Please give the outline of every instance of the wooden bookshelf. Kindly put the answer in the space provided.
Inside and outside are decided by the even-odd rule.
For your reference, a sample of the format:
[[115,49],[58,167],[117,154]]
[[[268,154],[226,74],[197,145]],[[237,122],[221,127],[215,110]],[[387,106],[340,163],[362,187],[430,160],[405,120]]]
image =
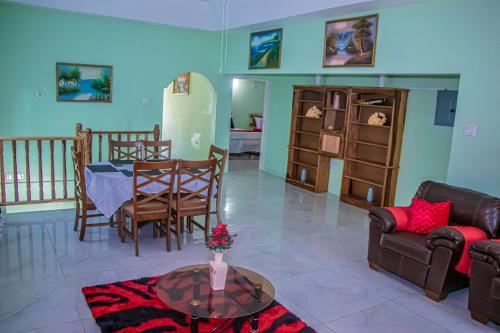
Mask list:
[[[341,193],[341,200],[365,209],[374,206],[392,205],[394,201],[407,97],[407,90],[403,89],[360,87],[326,86],[295,86],[294,88],[287,175],[287,182],[315,192],[324,192],[328,190],[329,158],[344,159],[344,166]],[[368,118],[375,112],[384,112],[388,121],[382,126],[368,124]],[[306,116],[307,110],[314,106],[321,110],[320,118],[310,118]],[[372,203],[367,203],[367,195],[369,187],[373,188],[374,198]],[[382,100],[377,104],[363,104],[359,100],[377,100]],[[301,182],[301,170],[305,170],[306,178]]]
[[[375,88],[352,88],[347,124],[346,143],[344,154],[345,158],[341,192],[341,200],[365,209],[374,206],[389,206],[394,204],[394,200],[399,162],[407,96],[407,90],[401,89]],[[383,112],[386,116],[387,122],[382,126],[368,124],[368,118],[375,112]],[[360,104],[357,100],[373,100],[376,99],[384,100],[381,104],[374,105]],[[367,195],[370,187],[375,197],[371,203],[367,202]]]

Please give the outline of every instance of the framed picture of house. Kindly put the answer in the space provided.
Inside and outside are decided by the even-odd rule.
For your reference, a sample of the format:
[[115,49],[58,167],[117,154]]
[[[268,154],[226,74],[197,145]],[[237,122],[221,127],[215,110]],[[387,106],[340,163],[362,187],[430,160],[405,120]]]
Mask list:
[[176,95],[189,95],[190,85],[190,73],[188,72],[183,74],[182,74],[174,80],[173,87],[173,94]]
[[91,102],[112,103],[112,66],[100,65],[95,65],[68,63],[56,62],[56,98],[58,102]]
[[280,68],[281,58],[281,50],[283,33],[283,29],[276,29],[272,30],[268,30],[259,32],[250,33],[249,60],[249,69],[267,69]]
[[373,67],[375,63],[376,40],[377,36],[378,20],[378,14],[373,15],[329,21],[325,25],[325,35],[323,59],[323,67],[354,67],[358,66]]

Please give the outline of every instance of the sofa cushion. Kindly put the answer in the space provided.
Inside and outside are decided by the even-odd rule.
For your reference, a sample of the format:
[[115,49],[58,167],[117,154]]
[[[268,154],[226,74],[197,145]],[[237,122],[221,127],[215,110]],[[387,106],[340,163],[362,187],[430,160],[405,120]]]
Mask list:
[[381,246],[392,250],[426,265],[430,264],[432,253],[433,252],[426,247],[426,236],[409,232],[405,232],[401,232],[387,233],[383,233],[381,240]]
[[434,203],[430,203],[424,199],[413,199],[410,209],[410,217],[407,229],[408,231],[420,234],[427,234],[437,227],[447,226],[449,218],[451,205],[451,201],[440,202]]

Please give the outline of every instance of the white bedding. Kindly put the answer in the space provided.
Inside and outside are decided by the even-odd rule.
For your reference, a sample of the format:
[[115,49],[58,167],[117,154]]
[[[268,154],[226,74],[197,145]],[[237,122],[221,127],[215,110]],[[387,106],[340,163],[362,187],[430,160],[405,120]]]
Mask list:
[[230,134],[229,153],[239,154],[242,153],[260,153],[261,143],[261,138],[262,132],[244,131],[231,131]]

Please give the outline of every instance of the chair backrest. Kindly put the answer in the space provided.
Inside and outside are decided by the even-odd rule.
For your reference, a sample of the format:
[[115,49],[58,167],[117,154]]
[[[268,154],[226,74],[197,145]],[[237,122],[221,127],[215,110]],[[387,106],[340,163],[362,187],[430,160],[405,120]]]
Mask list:
[[150,160],[154,159],[165,160],[171,160],[171,140],[165,140],[163,141],[142,141],[144,146],[144,159]]
[[210,148],[208,158],[210,159],[214,159],[217,161],[214,179],[216,186],[216,192],[217,196],[221,191],[222,187],[222,182],[225,168],[225,164],[227,160],[228,150],[224,149],[211,145]]
[[178,162],[177,173],[177,191],[176,195],[177,209],[206,209],[209,211],[213,191],[212,190],[214,181],[215,169],[217,161],[213,158],[208,160],[196,161],[185,161],[181,160]]
[[83,153],[78,151],[75,146],[71,146],[71,151],[72,161],[74,173],[75,191],[75,195],[76,199],[82,201],[84,204],[86,201],[86,187],[84,169]]
[[500,237],[500,199],[486,194],[468,189],[430,181],[425,181],[420,186],[414,197],[424,199],[430,202],[452,201],[449,223],[451,225],[474,226],[480,228],[487,233],[489,238]]
[[[173,160],[169,161],[149,162],[142,162],[138,161],[134,162],[133,175],[133,202],[135,218],[142,214],[156,212],[160,214],[166,214],[169,212],[171,203],[173,198],[173,192],[176,170],[177,161]],[[154,211],[151,210],[151,204],[154,203]]]
[[142,141],[119,141],[109,140],[109,155],[110,153],[109,160],[138,160],[142,159]]

